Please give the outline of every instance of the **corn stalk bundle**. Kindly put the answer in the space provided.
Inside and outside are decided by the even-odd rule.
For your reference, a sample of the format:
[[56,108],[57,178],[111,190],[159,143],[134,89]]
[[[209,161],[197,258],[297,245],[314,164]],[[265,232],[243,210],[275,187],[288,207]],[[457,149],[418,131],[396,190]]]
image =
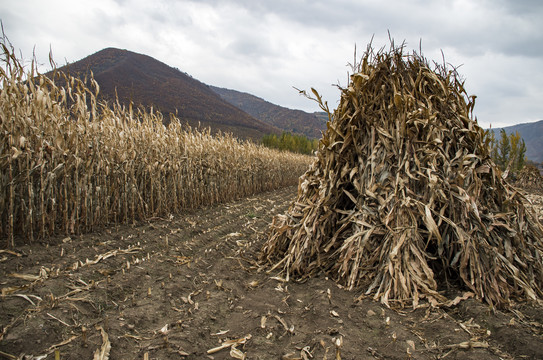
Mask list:
[[56,233],[75,234],[92,231],[95,227],[111,224],[132,223],[137,220],[166,216],[185,210],[227,201],[297,183],[299,177],[307,168],[312,160],[309,156],[276,151],[248,142],[242,142],[230,135],[212,136],[209,131],[198,131],[182,125],[178,119],[173,119],[168,127],[163,126],[162,115],[158,112],[128,109],[115,104],[111,105],[98,101],[98,84],[91,79],[89,88],[82,81],[58,72],[49,77],[37,73],[33,64],[28,74],[7,44],[2,42],[4,66],[0,70],[0,238],[5,238],[7,246],[14,247],[16,237],[28,240],[46,239]]
[[516,175],[515,185],[521,188],[537,192],[543,192],[543,177],[540,172],[538,168],[532,165],[528,164],[522,170],[518,172],[517,177]]
[[[426,59],[416,53],[405,55],[402,47],[392,45],[389,51],[375,51],[369,46],[362,59],[353,69],[349,85],[342,89],[339,107],[331,114],[314,163],[300,179],[297,197],[286,214],[274,217],[269,236],[260,253],[261,261],[272,264],[272,271],[279,268],[287,278],[303,279],[322,271],[350,289],[362,289],[388,306],[417,306],[422,297],[436,305],[446,301],[446,288],[449,284],[468,289],[490,304],[505,305],[513,298],[541,299],[543,282],[543,228],[531,212],[523,206],[521,195],[503,180],[500,171],[491,160],[486,133],[472,118],[475,97],[468,97],[456,71],[435,63],[431,68]],[[314,91],[317,101],[326,109],[318,93]]]

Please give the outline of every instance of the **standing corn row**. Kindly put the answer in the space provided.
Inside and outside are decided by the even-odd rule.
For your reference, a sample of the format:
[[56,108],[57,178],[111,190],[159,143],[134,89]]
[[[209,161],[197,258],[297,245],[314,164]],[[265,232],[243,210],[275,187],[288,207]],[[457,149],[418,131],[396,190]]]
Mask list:
[[163,125],[161,113],[125,109],[117,104],[112,107],[97,103],[98,85],[91,80],[93,91],[78,80],[58,73],[51,78],[41,75],[27,74],[13,54],[3,43],[5,67],[1,69],[0,111],[0,236],[9,247],[13,247],[15,236],[29,240],[44,239],[55,233],[74,234],[91,231],[95,226],[113,223],[131,223],[137,220],[166,215],[179,211],[226,201],[296,183],[311,161],[310,157],[272,150],[247,142],[241,142],[229,135],[212,136],[209,132],[196,130],[181,126],[178,119],[173,119],[168,128]]

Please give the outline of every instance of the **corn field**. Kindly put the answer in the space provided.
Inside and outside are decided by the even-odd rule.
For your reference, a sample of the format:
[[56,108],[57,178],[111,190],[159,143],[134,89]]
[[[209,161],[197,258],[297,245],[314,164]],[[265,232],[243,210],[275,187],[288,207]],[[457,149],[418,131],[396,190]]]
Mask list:
[[198,131],[182,125],[179,119],[174,118],[168,127],[163,126],[163,115],[157,112],[126,108],[118,104],[109,105],[98,100],[99,86],[92,78],[88,87],[80,80],[58,72],[49,77],[38,73],[33,64],[27,72],[8,45],[3,42],[3,66],[0,70],[1,81],[0,98],[0,236],[7,247],[14,247],[17,240],[29,241],[44,240],[55,234],[77,234],[91,231],[99,225],[132,223],[139,220],[165,216],[185,210],[232,200],[252,194],[294,184],[312,161],[311,157],[272,150],[249,142],[242,142],[230,135],[221,134],[212,136],[209,131]]

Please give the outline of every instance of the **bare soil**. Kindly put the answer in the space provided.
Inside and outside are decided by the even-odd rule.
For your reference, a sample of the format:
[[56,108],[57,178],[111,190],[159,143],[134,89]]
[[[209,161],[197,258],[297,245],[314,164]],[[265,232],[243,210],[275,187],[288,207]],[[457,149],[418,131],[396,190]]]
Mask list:
[[472,298],[449,308],[389,309],[355,291],[347,291],[322,275],[302,283],[281,281],[279,277],[260,268],[254,260],[264,240],[273,215],[285,212],[295,195],[296,189],[292,187],[240,201],[130,226],[109,227],[83,236],[59,237],[50,245],[34,244],[22,246],[13,251],[0,250],[0,326],[0,358],[13,359],[106,359],[109,346],[109,359],[230,359],[234,358],[263,359],[543,359],[543,306],[531,304],[518,304],[508,311],[496,310]]

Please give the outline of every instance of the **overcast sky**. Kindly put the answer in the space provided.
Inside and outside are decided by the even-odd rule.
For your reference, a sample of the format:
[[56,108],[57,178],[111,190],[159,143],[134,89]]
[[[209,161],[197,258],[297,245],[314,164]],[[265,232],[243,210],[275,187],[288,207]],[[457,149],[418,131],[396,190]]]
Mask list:
[[333,84],[347,85],[348,63],[353,63],[355,43],[360,54],[374,35],[374,47],[388,46],[388,30],[397,43],[405,41],[409,50],[418,50],[421,40],[424,57],[441,62],[441,49],[447,62],[459,67],[459,71],[465,79],[467,92],[478,96],[474,112],[481,126],[498,127],[543,119],[543,1],[539,0],[357,0],[268,0],[205,0],[201,1],[149,0],[99,0],[87,1],[65,0],[0,0],[0,17],[7,37],[25,59],[30,59],[34,48],[37,60],[47,65],[50,47],[56,62],[60,65],[78,60],[107,47],[115,47],[146,54],[188,73],[204,83],[251,93],[278,105],[309,111],[319,110],[315,103],[301,97],[293,87],[304,89],[316,88],[333,109],[338,105],[339,91]]

